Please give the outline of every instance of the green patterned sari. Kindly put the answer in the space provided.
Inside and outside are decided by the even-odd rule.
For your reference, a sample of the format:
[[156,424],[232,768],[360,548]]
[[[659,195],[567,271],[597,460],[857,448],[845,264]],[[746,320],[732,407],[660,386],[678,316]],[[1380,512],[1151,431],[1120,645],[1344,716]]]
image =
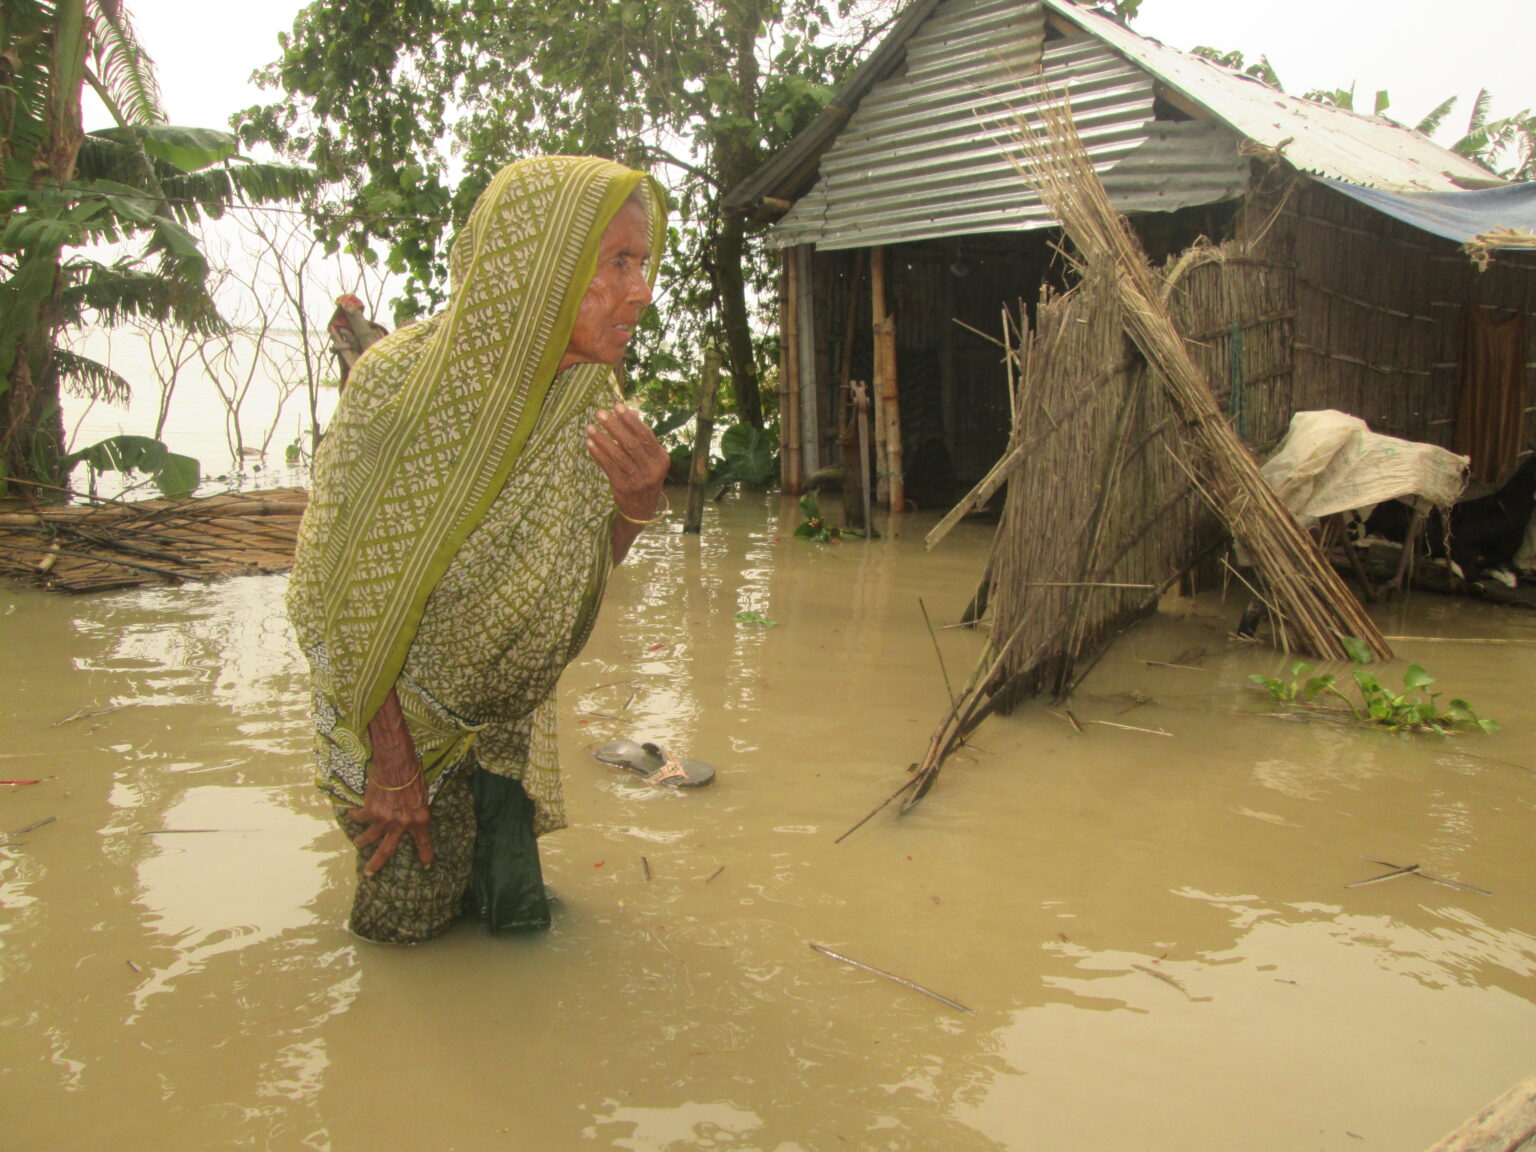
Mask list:
[[319,451],[288,597],[289,611],[314,674],[319,785],[343,803],[360,803],[370,758],[367,726],[392,689],[397,691],[433,797],[447,774],[472,752],[481,769],[520,780],[534,803],[538,833],[564,826],[554,738],[554,684],[588,637],[609,569],[613,506],[606,479],[584,449],[584,427],[610,395],[611,369],[586,363],[556,375],[608,223],[627,198],[638,198],[648,211],[654,271],[664,231],[665,202],[654,180],[610,162],[590,158],[544,157],[512,163],[484,191],[451,251],[452,299],[443,313],[380,341],[358,362]]

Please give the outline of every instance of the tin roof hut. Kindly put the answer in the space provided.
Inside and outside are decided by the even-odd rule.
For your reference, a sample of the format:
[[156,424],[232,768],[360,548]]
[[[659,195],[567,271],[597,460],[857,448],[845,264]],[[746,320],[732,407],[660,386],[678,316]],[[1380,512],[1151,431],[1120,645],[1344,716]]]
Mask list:
[[[815,470],[838,462],[850,381],[872,379],[899,398],[899,460],[902,498],[930,506],[946,503],[985,474],[1007,444],[1007,378],[994,343],[1003,304],[1035,306],[1042,283],[1061,280],[1054,219],[1020,179],[1011,159],[1018,116],[1043,95],[1067,92],[1076,126],[1117,208],[1128,215],[1154,261],[1182,251],[1198,238],[1254,240],[1267,227],[1251,313],[1217,316],[1210,302],[1188,305],[1188,337],[1208,343],[1244,438],[1260,449],[1275,442],[1293,411],[1336,406],[1363,418],[1378,432],[1470,450],[1476,476],[1490,482],[1509,472],[1530,435],[1523,418],[1532,394],[1533,255],[1502,256],[1483,272],[1459,247],[1503,228],[1536,232],[1536,195],[1530,185],[1476,192],[1501,183],[1472,162],[1388,121],[1289,97],[1253,79],[1139,36],[1098,11],[1064,0],[915,0],[822,116],[727,198],[729,207],[777,219],[770,241],[784,250],[781,393],[785,488],[794,492]],[[1519,379],[1468,393],[1463,350],[1475,344]]]
[[[1168,308],[1236,433],[1257,454],[1276,444],[1295,411],[1335,407],[1365,419],[1377,433],[1444,445],[1472,457],[1474,478],[1496,485],[1533,441],[1530,413],[1536,376],[1536,185],[1503,186],[1481,167],[1390,121],[1296,99],[1202,59],[1169,49],[1072,0],[915,0],[825,113],[728,198],[733,207],[777,219],[771,240],[783,250],[781,404],[785,490],[843,457],[846,483],[861,469],[850,400],[870,380],[881,498],[933,507],[1013,481],[981,597],[991,597],[993,642],[961,709],[935,735],[924,777],[986,712],[1044,688],[1067,694],[1087,660],[1222,538],[1188,463],[1185,429],[1128,338],[1122,305],[1096,276],[1069,274],[1056,221],[1016,167],[1020,125],[1038,126],[1043,106],[1067,97],[1074,129],[1103,185],[1155,264],[1165,262]],[[859,523],[857,501],[844,500],[844,518]]]

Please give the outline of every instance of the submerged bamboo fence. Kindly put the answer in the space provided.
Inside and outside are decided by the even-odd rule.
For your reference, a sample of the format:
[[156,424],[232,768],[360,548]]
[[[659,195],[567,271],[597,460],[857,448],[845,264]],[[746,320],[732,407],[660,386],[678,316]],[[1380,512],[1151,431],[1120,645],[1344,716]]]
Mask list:
[[56,590],[78,593],[149,584],[170,584],[284,570],[291,567],[299,522],[307,504],[307,492],[299,487],[246,492],[227,492],[205,497],[135,501],[97,500],[86,504],[26,506],[14,503],[0,504],[0,573]]

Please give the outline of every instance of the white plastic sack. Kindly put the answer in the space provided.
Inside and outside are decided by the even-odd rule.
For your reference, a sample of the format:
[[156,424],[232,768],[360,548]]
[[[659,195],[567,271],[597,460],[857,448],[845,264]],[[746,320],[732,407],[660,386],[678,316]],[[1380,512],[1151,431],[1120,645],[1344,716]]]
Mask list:
[[1465,485],[1469,459],[1434,445],[1404,440],[1371,432],[1363,420],[1335,410],[1296,412],[1284,439],[1261,471],[1294,516],[1315,519],[1353,509],[1365,509],[1390,499],[1417,500],[1423,504],[1446,507],[1456,502]]

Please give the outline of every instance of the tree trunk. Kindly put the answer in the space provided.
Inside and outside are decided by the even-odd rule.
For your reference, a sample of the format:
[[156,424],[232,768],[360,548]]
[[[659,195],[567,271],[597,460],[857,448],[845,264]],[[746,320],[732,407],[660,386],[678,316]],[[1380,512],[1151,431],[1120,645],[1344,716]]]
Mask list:
[[[63,450],[63,426],[53,352],[60,325],[61,249],[55,246],[49,249],[22,253],[22,264],[33,264],[33,275],[48,282],[47,292],[37,304],[36,315],[17,344],[0,407],[0,465],[4,475],[25,481],[60,482],[56,467]],[[76,161],[83,138],[81,107],[87,40],[84,0],[56,0],[48,92],[43,118],[43,133],[33,160],[34,186],[45,181],[66,183],[74,177]],[[25,274],[19,268],[13,280]]]
[[714,275],[715,288],[720,307],[728,368],[732,376],[739,420],[761,430],[764,423],[758,375],[754,353],[743,271],[745,219],[739,215],[731,215],[722,221],[721,230],[715,242]]
[[[730,116],[721,118],[727,126],[714,139],[714,167],[722,190],[733,188],[757,169],[759,159],[755,122],[760,100],[760,67],[757,56],[757,39],[766,14],[764,0],[725,0],[720,9],[720,28],[727,58],[724,65],[732,86]],[[746,216],[726,213],[717,207],[720,217],[711,262],[711,276],[721,314],[727,367],[733,379],[738,419],[761,431],[764,421],[743,269],[746,255]]]

